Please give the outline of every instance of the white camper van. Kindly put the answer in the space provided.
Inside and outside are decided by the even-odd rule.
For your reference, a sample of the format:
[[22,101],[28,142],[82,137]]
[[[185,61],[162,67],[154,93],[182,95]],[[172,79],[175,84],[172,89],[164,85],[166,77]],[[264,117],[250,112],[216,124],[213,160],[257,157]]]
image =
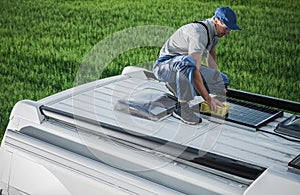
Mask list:
[[172,113],[176,99],[165,86],[154,78],[151,72],[135,67],[126,67],[121,75],[99,80],[70,89],[38,101],[24,100],[17,103],[14,107],[0,149],[0,194],[30,194],[34,195],[97,194],[206,194],[255,195],[265,194],[280,195],[298,195],[300,191],[300,120],[296,113],[300,113],[300,103],[229,89],[226,101],[230,106],[228,113],[224,118],[201,112],[202,123],[195,125],[188,125],[173,117]]

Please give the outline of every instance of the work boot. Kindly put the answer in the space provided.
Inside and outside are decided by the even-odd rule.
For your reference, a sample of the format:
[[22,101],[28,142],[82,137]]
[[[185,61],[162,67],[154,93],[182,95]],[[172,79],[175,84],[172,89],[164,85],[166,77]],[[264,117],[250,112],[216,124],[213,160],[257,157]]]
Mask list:
[[184,102],[185,103],[179,102],[177,102],[176,105],[175,109],[173,113],[173,115],[174,117],[179,119],[183,121],[184,123],[192,125],[198,124],[202,122],[202,119],[195,114],[191,108],[190,108],[188,103]]

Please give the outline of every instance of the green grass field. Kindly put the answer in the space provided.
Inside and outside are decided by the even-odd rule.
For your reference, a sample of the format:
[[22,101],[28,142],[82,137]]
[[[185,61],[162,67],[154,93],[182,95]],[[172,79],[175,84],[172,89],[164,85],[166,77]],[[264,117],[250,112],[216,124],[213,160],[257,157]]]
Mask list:
[[[0,96],[0,140],[8,123],[10,112],[14,104],[20,100],[25,99],[37,100],[74,86],[74,80],[81,63],[89,51],[100,41],[119,31],[132,27],[148,25],[156,25],[175,28],[192,21],[211,17],[216,7],[223,5],[231,6],[237,13],[239,26],[244,30],[237,32],[233,32],[221,40],[217,49],[219,66],[222,71],[228,74],[233,88],[296,101],[300,101],[299,81],[300,69],[300,42],[299,38],[300,22],[300,1],[292,0],[262,0],[244,1],[240,0],[224,1],[197,1],[187,0],[183,1],[159,0],[137,0],[62,1],[38,0],[26,1],[20,0],[14,1],[0,0],[0,73],[1,77]],[[130,50],[120,55],[114,59],[103,73],[102,77],[119,74],[125,66],[154,61],[159,47],[144,47]]]

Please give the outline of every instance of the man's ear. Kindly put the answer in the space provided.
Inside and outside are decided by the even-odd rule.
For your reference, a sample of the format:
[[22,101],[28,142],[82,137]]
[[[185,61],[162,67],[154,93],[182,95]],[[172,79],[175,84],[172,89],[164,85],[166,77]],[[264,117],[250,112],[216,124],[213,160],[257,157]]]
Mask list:
[[213,20],[215,25],[216,24],[220,21],[219,20],[218,18],[214,18]]

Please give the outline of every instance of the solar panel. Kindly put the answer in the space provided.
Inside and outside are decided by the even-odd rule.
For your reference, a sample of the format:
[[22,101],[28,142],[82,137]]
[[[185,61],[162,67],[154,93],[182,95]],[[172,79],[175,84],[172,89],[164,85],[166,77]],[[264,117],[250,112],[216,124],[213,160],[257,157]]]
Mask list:
[[258,128],[275,119],[283,116],[283,112],[274,109],[259,105],[230,98],[227,98],[227,102],[230,103],[230,108],[225,120],[233,122],[251,127],[256,128]]

